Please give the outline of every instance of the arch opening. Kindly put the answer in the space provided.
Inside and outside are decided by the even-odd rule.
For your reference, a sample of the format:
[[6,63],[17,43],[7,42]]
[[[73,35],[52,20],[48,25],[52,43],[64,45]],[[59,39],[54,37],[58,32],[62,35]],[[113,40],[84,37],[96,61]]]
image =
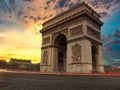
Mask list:
[[55,42],[55,44],[57,48],[57,54],[56,52],[57,56],[58,61],[57,59],[57,66],[56,64],[57,67],[56,68],[58,72],[65,72],[66,71],[67,63],[66,59],[67,45],[67,39],[65,35],[61,34],[60,35],[56,37]]
[[93,45],[92,46],[92,72],[98,72],[98,56],[97,58],[98,51],[97,46]]

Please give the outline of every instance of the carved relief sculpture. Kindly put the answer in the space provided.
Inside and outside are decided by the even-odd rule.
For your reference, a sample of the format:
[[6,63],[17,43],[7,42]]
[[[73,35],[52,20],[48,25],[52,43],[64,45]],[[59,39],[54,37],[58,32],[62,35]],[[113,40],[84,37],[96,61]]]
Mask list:
[[43,38],[43,45],[51,43],[50,42],[50,35],[49,37]]
[[70,37],[71,37],[83,34],[82,25],[75,27],[71,29],[70,30]]
[[78,44],[74,44],[76,45],[72,46],[72,56],[73,62],[81,62],[81,56],[82,58],[81,51],[81,46]]
[[100,33],[95,30],[89,26],[87,26],[87,34],[91,35],[91,36],[100,40]]
[[48,51],[44,51],[43,54],[43,62],[42,63],[47,65],[48,61]]

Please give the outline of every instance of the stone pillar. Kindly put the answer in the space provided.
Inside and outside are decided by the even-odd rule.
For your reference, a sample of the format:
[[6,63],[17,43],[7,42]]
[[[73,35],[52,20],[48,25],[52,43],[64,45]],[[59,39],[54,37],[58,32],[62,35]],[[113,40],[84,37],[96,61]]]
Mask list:
[[[92,70],[92,64],[91,49],[91,42],[89,40],[85,39],[83,40],[79,40],[74,42],[68,43],[67,58],[67,72],[91,72]],[[74,47],[76,46],[74,45],[77,45],[81,47],[81,52],[75,53],[77,54],[81,53],[81,56],[77,58],[76,59],[76,60],[80,58],[82,58],[80,60],[76,61],[74,61],[74,55],[77,56],[74,54],[74,50],[72,49],[78,49]],[[75,48],[72,48],[73,47]]]
[[99,60],[99,66],[98,71],[100,72],[104,72],[104,67],[103,56],[102,51],[102,47],[103,46],[99,45],[99,54],[98,58],[99,56],[98,62]]
[[84,67],[83,72],[91,72],[92,70],[92,55],[91,51],[92,53],[91,48],[91,42],[90,41],[86,39],[87,40],[84,40],[83,48],[82,52],[83,50],[82,57],[82,62],[85,63],[83,69]]
[[58,70],[58,49],[56,47],[52,47],[52,58],[53,56],[52,63],[52,68],[54,72],[57,72]]

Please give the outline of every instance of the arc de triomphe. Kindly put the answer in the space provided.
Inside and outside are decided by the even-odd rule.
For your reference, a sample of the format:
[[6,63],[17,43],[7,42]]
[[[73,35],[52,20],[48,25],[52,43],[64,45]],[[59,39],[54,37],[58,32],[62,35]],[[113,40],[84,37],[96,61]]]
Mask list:
[[43,28],[40,32],[42,33],[42,57],[40,67],[41,72],[104,72],[103,60],[102,53],[102,44],[100,35],[101,33],[101,26],[104,24],[100,21],[99,17],[100,18],[99,14],[90,7],[85,3],[84,2],[80,4],[75,6],[72,8],[62,13],[47,21],[43,24]]

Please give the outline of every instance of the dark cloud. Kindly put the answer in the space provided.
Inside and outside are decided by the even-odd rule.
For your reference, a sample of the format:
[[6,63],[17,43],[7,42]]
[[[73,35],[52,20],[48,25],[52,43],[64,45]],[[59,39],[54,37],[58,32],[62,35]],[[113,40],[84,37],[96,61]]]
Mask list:
[[67,0],[59,0],[58,5],[59,7],[63,7],[66,6],[67,2],[66,4]]
[[51,6],[51,4],[56,4],[54,3],[58,1],[56,0],[49,0],[46,2],[46,6],[43,8],[46,10],[50,8]]
[[16,11],[14,10],[16,10],[16,1],[14,0],[9,0],[10,5],[12,10]]
[[109,45],[120,44],[120,31],[119,30],[117,31],[113,31],[115,32],[111,35],[103,35],[102,38],[103,45],[105,48],[111,46]]
[[86,0],[86,2],[88,2],[93,6],[98,6],[98,7],[102,5],[106,8],[109,9],[112,5],[113,2],[115,4],[120,3],[120,0],[90,0],[92,1]]
[[[108,4],[114,1],[115,0],[103,0],[104,5],[105,4]],[[98,0],[96,1],[101,1],[99,0]]]
[[68,7],[67,2],[69,2],[69,0],[59,0],[58,3],[58,5],[56,5],[56,8],[60,8],[67,7],[67,5]]
[[112,35],[103,35],[102,38],[103,41],[107,41],[110,40],[111,36]]
[[65,7],[70,8],[77,4],[78,4],[82,1],[81,0],[77,0],[77,2],[74,2],[70,0],[59,0],[57,6],[56,4],[56,8],[61,8]]
[[39,16],[36,18],[39,20],[43,19]]
[[78,2],[69,2],[68,4],[68,8],[71,8],[76,5],[80,3],[82,1],[80,0],[76,1]]
[[109,17],[108,13],[104,11],[99,13],[101,17],[101,18],[108,17]]
[[18,13],[17,17],[18,16],[19,17],[23,15],[25,13],[21,10],[19,10]]
[[58,0],[48,0],[46,3],[48,7],[51,3],[54,3]]
[[[120,9],[120,0],[85,0],[85,2],[92,6],[97,12],[97,8],[99,11],[98,13],[100,13],[101,17],[102,18],[106,18],[110,17],[110,16],[109,12],[114,11]],[[100,8],[102,10],[99,10]]]
[[92,4],[91,5],[95,6],[99,4],[100,0],[94,0],[92,1],[87,1]]
[[45,20],[49,17],[45,16],[41,19]]
[[120,3],[120,0],[114,0],[114,3]]
[[112,41],[107,41],[105,45],[104,43],[104,46],[109,47],[110,45],[119,44],[120,44],[120,40],[110,40]]
[[120,62],[116,62],[116,60],[120,58],[120,31],[118,30],[119,31],[114,31],[112,35],[106,35],[102,36],[103,48],[103,55],[106,62],[109,62],[110,65],[119,65],[116,63],[119,63],[120,65]]
[[113,36],[117,38],[120,38],[120,30],[118,30],[114,32]]
[[24,16],[24,18],[27,18],[29,16]]
[[12,11],[10,7],[9,7],[5,1],[6,0],[0,0],[0,10],[5,11],[3,12],[8,12],[12,13]]
[[31,11],[35,11],[36,10],[32,7],[27,7],[27,9]]

